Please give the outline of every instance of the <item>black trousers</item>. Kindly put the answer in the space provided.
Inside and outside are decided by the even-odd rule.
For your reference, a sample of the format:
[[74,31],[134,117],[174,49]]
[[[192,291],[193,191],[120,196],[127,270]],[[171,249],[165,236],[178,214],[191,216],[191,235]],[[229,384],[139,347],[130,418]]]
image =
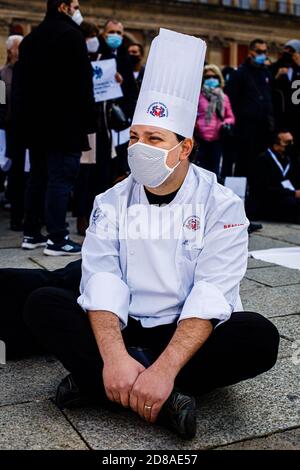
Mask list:
[[0,340],[6,344],[7,360],[22,358],[34,354],[39,354],[44,352],[43,348],[37,342],[30,331],[24,323],[22,313],[26,302],[31,293],[40,288],[45,287],[56,287],[68,289],[79,295],[79,286],[81,275],[81,259],[69,264],[64,268],[53,271],[47,271],[43,269],[28,269],[8,268],[0,269],[0,296],[1,300],[0,315]]
[[213,172],[219,177],[220,171],[220,164],[222,153],[221,141],[206,141],[200,138],[199,145],[197,155],[197,165],[203,168]]
[[268,130],[268,123],[265,121],[260,121],[244,121],[237,124],[236,132],[237,136],[236,141],[236,155],[235,176],[244,176],[248,178],[248,183],[252,186],[255,175],[256,168],[255,163],[256,159],[260,153],[265,152],[270,143],[270,133]]
[[[198,395],[205,393],[215,388],[229,385],[253,377],[270,369],[276,363],[279,341],[279,335],[277,329],[270,321],[258,314],[247,312],[233,313],[230,320],[217,327],[206,342],[181,371],[177,377],[175,384],[183,390]],[[77,294],[69,290],[57,288],[42,288],[33,292],[26,302],[23,316],[25,323],[36,339],[45,347],[47,351],[53,353],[72,374],[76,383],[83,394],[98,399],[105,395],[102,379],[102,373],[103,363],[87,316],[77,304]],[[141,326],[140,322],[130,319],[128,325],[122,332],[124,340],[126,346],[138,346],[150,348],[157,358],[165,348],[176,330],[176,324],[165,325],[148,329]]]
[[66,228],[66,216],[70,194],[74,187],[79,170],[80,164],[80,152],[48,151],[38,148],[30,149],[30,162],[31,166],[29,180],[27,186],[25,200],[25,211],[24,234],[28,236],[37,236],[40,232],[44,221],[45,221],[49,237],[54,243],[60,243],[69,232]]
[[9,155],[12,160],[12,165],[8,175],[7,196],[11,204],[11,224],[22,224],[24,217],[24,204],[26,184],[28,177],[27,173],[24,172],[26,150],[21,146],[16,143],[11,146]]
[[268,220],[290,223],[296,224],[300,224],[300,200],[295,197],[285,196],[280,199],[282,200],[275,200],[274,198],[272,202],[270,197],[268,201],[266,196],[263,201],[261,200],[257,202],[257,206],[262,206],[260,214],[259,212],[259,217]]

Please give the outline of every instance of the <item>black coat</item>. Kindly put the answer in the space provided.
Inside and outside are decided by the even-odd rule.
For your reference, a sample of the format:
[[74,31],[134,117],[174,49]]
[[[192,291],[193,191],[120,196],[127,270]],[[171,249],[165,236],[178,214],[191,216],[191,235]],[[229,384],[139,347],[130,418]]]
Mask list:
[[259,126],[263,125],[268,131],[272,132],[274,124],[271,83],[272,81],[272,76],[267,68],[253,65],[248,58],[231,76],[225,90],[229,97],[236,119],[237,128],[247,126],[250,122],[255,123]]
[[92,80],[92,70],[88,56],[86,43],[80,29],[73,20],[64,14],[58,12],[51,15],[47,14],[43,22],[24,39],[20,47],[19,61],[14,74],[13,87],[13,120],[21,138],[27,147],[41,145],[45,148],[77,152],[88,148],[87,139],[87,134],[94,131],[94,104]]
[[300,132],[300,105],[293,103],[292,95],[295,93],[296,89],[292,88],[293,82],[300,80],[300,66],[295,65],[292,67],[293,73],[290,81],[288,75],[283,75],[276,79],[275,78],[280,67],[282,67],[281,59],[280,59],[272,65],[270,69],[274,77],[273,86],[273,98],[277,128],[286,128],[291,130],[295,134],[294,137],[297,138],[297,136]]
[[281,183],[285,180],[290,180],[295,189],[300,189],[300,167],[296,159],[287,159],[282,164],[283,168],[285,169],[288,162],[290,161],[290,168],[285,177],[282,172],[271,156],[268,150],[266,152],[258,157],[255,164],[255,180],[253,190],[253,195],[259,215],[263,217],[270,217],[276,219],[281,207],[284,207],[284,201],[295,199],[295,192],[289,189],[284,188]]

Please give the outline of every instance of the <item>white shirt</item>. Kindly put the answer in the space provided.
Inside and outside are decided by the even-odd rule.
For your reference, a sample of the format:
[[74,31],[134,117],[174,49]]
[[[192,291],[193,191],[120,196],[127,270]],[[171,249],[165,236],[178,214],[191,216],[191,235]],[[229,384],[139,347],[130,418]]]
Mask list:
[[90,224],[82,250],[82,277],[78,302],[83,309],[94,311],[99,310],[110,311],[118,316],[122,327],[127,325],[128,315],[141,322],[145,328],[176,322],[189,318],[229,320],[232,312],[242,310],[239,294],[239,284],[246,271],[248,251],[248,221],[245,214],[243,203],[231,190],[218,184],[214,174],[191,164],[183,184],[171,203],[164,207],[157,207],[149,204],[143,186],[135,182],[132,176],[96,197]]

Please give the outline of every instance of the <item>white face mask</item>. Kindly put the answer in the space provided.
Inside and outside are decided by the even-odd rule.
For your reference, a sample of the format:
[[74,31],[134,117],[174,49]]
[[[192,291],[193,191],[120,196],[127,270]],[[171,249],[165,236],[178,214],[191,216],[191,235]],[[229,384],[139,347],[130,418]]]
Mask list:
[[99,47],[99,41],[97,37],[95,37],[87,39],[86,44],[87,42],[87,48],[89,53],[96,53],[98,51]]
[[75,13],[71,17],[74,22],[80,26],[83,21],[83,17],[79,9],[77,9]]
[[175,169],[180,163],[180,160],[173,169],[167,166],[166,162],[169,152],[178,147],[183,142],[179,142],[176,146],[168,150],[141,143],[132,144],[128,149],[128,162],[132,175],[137,182],[147,187],[154,188],[159,186],[173,173]]

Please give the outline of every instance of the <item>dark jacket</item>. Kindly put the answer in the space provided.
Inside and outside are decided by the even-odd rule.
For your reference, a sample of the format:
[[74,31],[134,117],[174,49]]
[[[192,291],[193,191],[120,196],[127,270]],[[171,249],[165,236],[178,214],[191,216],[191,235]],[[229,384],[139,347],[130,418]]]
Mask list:
[[237,127],[247,126],[251,122],[255,122],[259,127],[262,123],[272,133],[274,124],[273,117],[273,111],[271,87],[272,76],[266,67],[258,66],[254,65],[248,58],[231,76],[225,89],[230,99],[233,111],[235,115]]
[[128,118],[132,119],[134,112],[137,100],[138,94],[138,90],[136,82],[133,73],[133,67],[128,53],[123,44],[117,50],[115,55],[102,36],[100,36],[99,39],[100,45],[99,52],[101,55],[101,60],[115,58],[117,65],[117,70],[121,75],[123,79],[123,82],[121,86],[123,94],[123,97],[116,100]]
[[87,134],[94,131],[94,103],[92,81],[92,70],[88,57],[86,43],[80,29],[73,20],[63,13],[47,14],[43,22],[21,42],[19,60],[15,70],[13,82],[13,119],[20,136],[27,147],[41,145],[45,148],[62,150],[70,152],[79,152],[88,148]]
[[285,180],[290,180],[295,189],[300,189],[300,168],[298,162],[294,159],[289,159],[287,156],[284,161],[279,160],[284,170],[289,162],[291,167],[285,176],[268,151],[257,158],[255,167],[256,171],[256,175],[253,190],[253,195],[255,199],[257,208],[260,216],[265,217],[277,217],[279,208],[283,206],[283,200],[287,198],[295,199],[295,192],[289,189],[284,188],[281,183]]
[[296,89],[292,88],[293,82],[300,80],[300,66],[293,65],[292,70],[292,74],[291,81],[287,75],[283,75],[276,79],[275,78],[279,69],[284,66],[281,59],[270,66],[270,70],[273,75],[273,98],[275,117],[277,128],[287,128],[294,132],[299,133],[300,131],[300,105],[293,103],[292,96],[295,93]]

